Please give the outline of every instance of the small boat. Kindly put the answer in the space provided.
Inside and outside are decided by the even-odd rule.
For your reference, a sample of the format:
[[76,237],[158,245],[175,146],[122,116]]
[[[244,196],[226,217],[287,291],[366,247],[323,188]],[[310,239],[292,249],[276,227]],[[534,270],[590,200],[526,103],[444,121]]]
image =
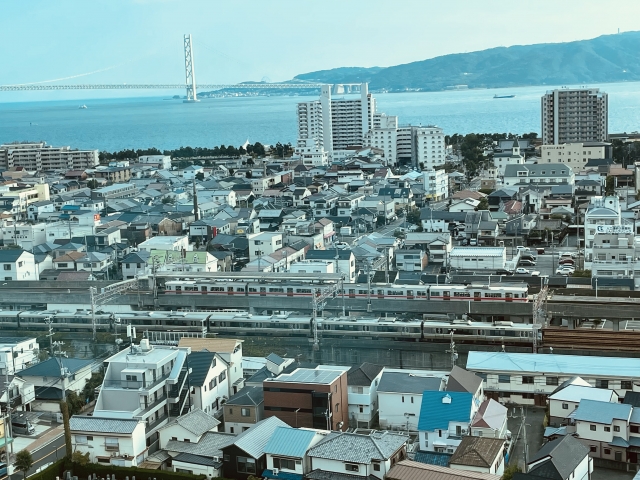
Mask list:
[[88,107],[84,104],[78,107],[80,109],[87,109]]
[[492,98],[497,99],[509,98],[513,98],[516,96],[514,95],[497,95],[497,94]]

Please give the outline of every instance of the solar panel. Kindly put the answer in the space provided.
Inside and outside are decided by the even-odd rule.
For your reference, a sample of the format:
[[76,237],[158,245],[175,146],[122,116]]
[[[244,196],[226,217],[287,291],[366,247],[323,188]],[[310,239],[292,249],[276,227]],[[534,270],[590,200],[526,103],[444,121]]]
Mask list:
[[311,369],[297,369],[297,370],[288,375],[282,375],[274,381],[307,383],[328,384],[330,383],[340,376],[344,372],[340,371]]

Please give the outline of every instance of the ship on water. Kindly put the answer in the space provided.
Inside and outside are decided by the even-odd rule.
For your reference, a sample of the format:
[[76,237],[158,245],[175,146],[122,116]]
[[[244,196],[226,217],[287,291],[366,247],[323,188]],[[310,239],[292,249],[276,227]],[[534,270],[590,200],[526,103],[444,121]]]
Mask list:
[[516,96],[514,95],[497,95],[497,94],[492,98],[497,99],[509,98],[513,98]]

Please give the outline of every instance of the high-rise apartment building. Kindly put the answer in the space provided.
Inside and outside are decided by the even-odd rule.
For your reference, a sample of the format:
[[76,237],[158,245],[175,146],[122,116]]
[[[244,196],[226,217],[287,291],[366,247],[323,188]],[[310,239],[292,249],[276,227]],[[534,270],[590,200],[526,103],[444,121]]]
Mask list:
[[603,142],[607,140],[608,132],[608,95],[596,88],[580,88],[576,89],[557,89],[546,93],[541,100],[541,120],[543,144],[547,145],[552,144],[557,145],[566,143],[589,142]]
[[384,158],[387,165],[395,165],[397,162],[398,116],[390,116],[383,113],[375,113],[373,119],[373,128],[365,135],[365,145],[379,149],[383,151]]
[[[305,102],[298,104],[298,139],[313,139],[328,152],[332,155],[337,152],[346,150],[348,146],[363,145],[366,133],[373,128],[373,118],[375,111],[375,100],[368,92],[368,85],[364,83],[359,85],[322,85],[320,100]],[[337,94],[345,94],[343,98],[332,98]]]
[[422,163],[422,169],[429,170],[445,163],[445,140],[442,128],[435,126],[409,126],[398,127],[397,142],[397,161],[402,163],[409,164],[418,169]]

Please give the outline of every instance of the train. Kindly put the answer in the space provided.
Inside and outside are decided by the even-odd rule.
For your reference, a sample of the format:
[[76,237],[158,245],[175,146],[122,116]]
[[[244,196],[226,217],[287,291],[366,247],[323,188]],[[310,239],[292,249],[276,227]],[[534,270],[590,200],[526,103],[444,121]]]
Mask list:
[[[488,285],[472,283],[467,285],[447,284],[400,285],[392,284],[356,284],[346,283],[341,286],[337,285],[336,296],[354,299],[382,299],[444,301],[518,302],[529,302],[528,285],[517,283],[497,283]],[[261,281],[229,280],[185,279],[165,281],[164,294],[169,295],[220,295],[286,297],[309,297],[321,295],[322,285],[291,281]]]
[[[476,322],[469,319],[449,320],[445,318],[405,320],[393,317],[388,318],[356,317],[317,317],[318,337],[325,338],[382,339],[408,341],[430,340],[435,341],[450,341],[452,331],[454,340],[463,343],[480,343],[527,344],[532,342],[533,334],[540,334],[532,325],[515,323],[508,321]],[[137,327],[138,331],[191,332],[206,332],[227,336],[263,336],[313,338],[314,332],[313,317],[296,313],[272,315],[253,315],[243,311],[152,311],[121,313],[95,312],[96,330],[114,332],[116,325],[131,325]],[[0,311],[0,329],[44,330],[49,320],[56,331],[85,331],[93,329],[91,312],[87,310],[67,311],[49,310],[45,311]]]

